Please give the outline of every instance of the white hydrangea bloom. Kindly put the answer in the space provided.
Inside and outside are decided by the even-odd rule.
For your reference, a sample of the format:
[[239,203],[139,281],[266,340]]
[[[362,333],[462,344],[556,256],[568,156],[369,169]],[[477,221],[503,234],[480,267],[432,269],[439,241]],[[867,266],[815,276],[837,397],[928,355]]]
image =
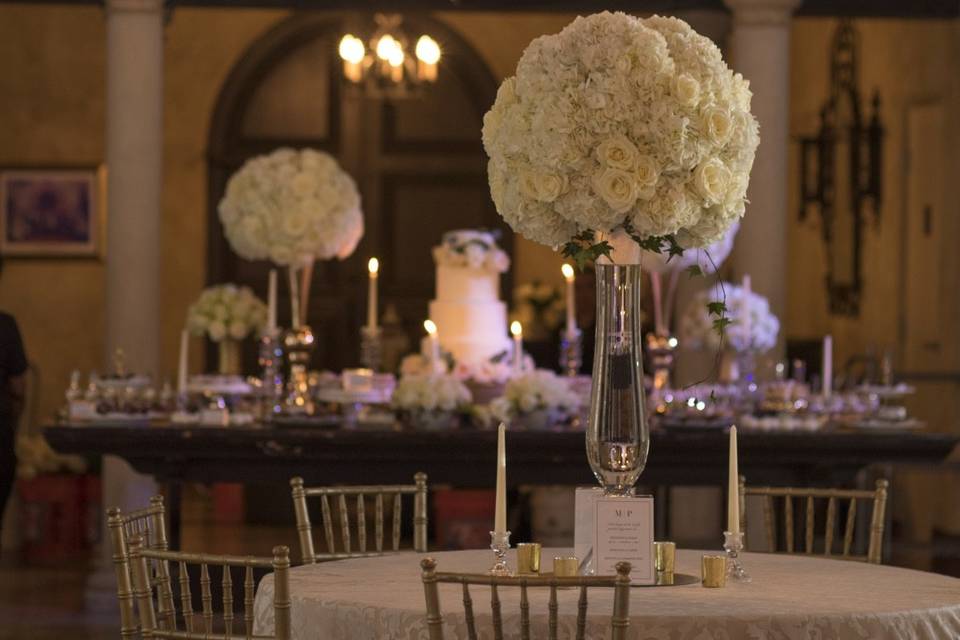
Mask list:
[[712,324],[716,317],[710,314],[707,308],[708,301],[721,299],[723,292],[726,297],[727,317],[732,321],[725,329],[725,347],[736,352],[751,350],[765,352],[776,345],[780,324],[776,316],[771,312],[766,298],[752,291],[747,295],[745,288],[729,283],[723,283],[721,293],[720,286],[702,291],[692,299],[681,321],[680,328],[681,345],[697,348],[705,346],[715,350],[720,348],[720,336]]
[[452,375],[444,373],[412,374],[401,377],[393,393],[393,404],[396,409],[407,411],[455,411],[465,409],[472,400],[470,392],[462,382]]
[[317,259],[345,258],[352,254],[363,234],[364,226],[359,193],[353,180],[328,153],[310,149],[297,150],[282,148],[271,153],[250,159],[230,179],[218,209],[227,239],[236,253],[247,260],[268,259],[281,266],[298,265]]
[[267,307],[253,292],[249,287],[239,287],[233,284],[224,284],[210,287],[204,290],[198,299],[188,309],[186,323],[188,331],[199,336],[205,335],[216,342],[229,338],[236,340],[240,340],[263,327],[267,318]]
[[488,168],[491,194],[498,210],[512,228],[529,239],[556,247],[584,230],[613,233],[628,223],[642,237],[674,234],[684,247],[703,247],[721,239],[728,228],[743,215],[746,186],[759,139],[757,122],[751,114],[748,82],[728,68],[715,44],[680,20],[655,16],[644,20],[621,13],[605,12],[577,19],[558,34],[536,38],[521,56],[515,75],[502,83],[494,105],[484,118],[483,143],[490,158]]
[[536,369],[514,377],[507,382],[503,396],[495,401],[494,413],[502,419],[539,410],[549,410],[571,415],[580,408],[580,396],[572,389],[569,379],[559,376],[551,370]]

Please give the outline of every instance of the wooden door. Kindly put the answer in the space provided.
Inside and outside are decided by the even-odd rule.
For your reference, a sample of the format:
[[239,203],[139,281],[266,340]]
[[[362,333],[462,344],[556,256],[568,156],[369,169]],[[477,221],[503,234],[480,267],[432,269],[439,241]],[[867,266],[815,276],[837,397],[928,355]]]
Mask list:
[[[332,153],[356,180],[362,195],[366,232],[355,254],[345,261],[317,263],[309,303],[309,322],[319,339],[314,365],[335,370],[358,364],[359,329],[365,317],[366,261],[372,255],[381,259],[381,310],[394,305],[412,342],[416,345],[435,283],[431,251],[444,231],[465,227],[503,228],[488,194],[485,157],[480,140],[482,117],[495,98],[496,83],[482,60],[452,29],[428,17],[405,18],[404,24],[409,34],[429,33],[441,43],[444,53],[437,85],[425,89],[420,96],[393,102],[368,98],[341,85],[337,44],[345,29],[372,23],[372,18],[323,12],[295,16],[281,23],[252,46],[237,65],[222,91],[210,134],[209,281],[246,283],[265,295],[268,262],[249,263],[231,253],[215,211],[227,179],[247,158],[283,146],[319,148]],[[285,323],[289,317],[287,293],[282,286],[280,320]],[[511,251],[511,234],[503,234],[505,249]]]

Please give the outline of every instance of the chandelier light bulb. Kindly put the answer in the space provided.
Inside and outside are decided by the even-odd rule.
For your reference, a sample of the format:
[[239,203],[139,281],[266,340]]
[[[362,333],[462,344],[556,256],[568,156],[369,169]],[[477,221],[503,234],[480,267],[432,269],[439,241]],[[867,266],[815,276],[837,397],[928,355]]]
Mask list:
[[365,53],[365,48],[362,41],[351,34],[345,34],[340,42],[338,51],[341,58],[347,62],[358,64],[363,60]]
[[399,67],[403,64],[405,56],[403,51],[401,47],[397,44],[387,59],[388,63],[393,67]]
[[376,47],[376,53],[379,58],[383,60],[389,61],[395,56],[398,50],[402,57],[402,50],[397,40],[391,34],[385,34],[378,39]]
[[441,51],[439,45],[434,39],[427,35],[422,35],[418,40],[415,49],[416,58],[427,64],[437,64],[441,56]]

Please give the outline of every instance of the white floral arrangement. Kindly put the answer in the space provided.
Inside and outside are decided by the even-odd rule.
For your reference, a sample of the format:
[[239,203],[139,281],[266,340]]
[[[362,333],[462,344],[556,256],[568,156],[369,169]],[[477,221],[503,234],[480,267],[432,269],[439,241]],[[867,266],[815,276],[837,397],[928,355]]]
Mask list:
[[569,379],[561,377],[549,370],[537,369],[512,378],[506,385],[503,396],[493,401],[491,408],[494,416],[500,420],[506,421],[519,415],[528,414],[538,411],[554,412],[563,417],[567,417],[579,410],[581,404],[579,395],[572,389]]
[[270,153],[250,159],[230,179],[218,209],[227,239],[236,253],[247,260],[268,259],[281,266],[300,266],[318,259],[345,258],[352,254],[363,234],[364,227],[360,196],[354,181],[328,153],[310,149],[297,150],[283,147]]
[[228,339],[241,340],[264,326],[267,318],[267,307],[253,292],[249,287],[242,287],[232,284],[224,284],[210,287],[204,290],[198,299],[189,308],[187,314],[187,328],[192,334],[200,336],[205,335],[215,342],[220,342]]
[[722,283],[722,288],[726,296],[727,313],[730,323],[724,330],[724,340],[721,346],[721,338],[715,327],[716,318],[708,312],[707,303],[716,293],[708,289],[701,292],[692,300],[682,320],[680,329],[681,343],[696,348],[706,346],[712,349],[718,349],[722,346],[739,353],[751,350],[758,352],[764,352],[775,347],[780,326],[779,320],[770,310],[768,300],[763,296],[730,283]]
[[[433,363],[433,373],[449,375],[462,382],[470,381],[480,384],[503,384],[516,375],[511,358],[505,354],[493,358],[473,363],[454,361],[451,355],[447,354],[447,358],[442,358]],[[422,376],[431,374],[431,363],[429,358],[419,353],[414,353],[406,356],[401,360],[400,371],[401,376]],[[529,355],[523,355],[521,371],[531,371],[535,366],[532,359]]]
[[393,407],[400,411],[412,413],[427,412],[453,412],[466,411],[472,400],[470,392],[460,380],[450,374],[442,373],[427,373],[425,374],[405,375],[401,377],[393,393],[392,400]]
[[490,232],[471,230],[459,230],[444,234],[440,244],[432,250],[436,266],[443,265],[476,269],[498,273],[504,273],[509,269],[510,263],[509,255],[497,246],[495,234]]
[[523,53],[514,76],[503,81],[492,109],[484,116],[483,143],[490,158],[488,170],[491,195],[499,212],[512,228],[530,240],[563,249],[580,263],[611,253],[605,238],[619,234],[647,249],[667,248],[674,252],[715,243],[743,215],[749,175],[759,140],[757,122],[750,112],[751,94],[747,80],[728,69],[717,46],[680,19],[656,16],[644,20],[621,13],[605,12],[577,19],[557,34],[536,38]]

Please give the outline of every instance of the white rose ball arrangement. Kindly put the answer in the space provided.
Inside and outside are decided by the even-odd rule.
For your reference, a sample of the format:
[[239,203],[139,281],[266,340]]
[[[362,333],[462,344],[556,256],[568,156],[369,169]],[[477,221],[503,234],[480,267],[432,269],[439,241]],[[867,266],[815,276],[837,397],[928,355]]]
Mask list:
[[534,241],[556,247],[572,242],[592,243],[595,233],[612,234],[622,230],[637,241],[653,241],[653,246],[704,247],[721,239],[728,228],[743,215],[749,174],[759,139],[757,122],[750,112],[751,93],[746,80],[726,67],[718,47],[679,19],[655,16],[644,20],[621,13],[605,12],[577,19],[558,34],[537,38],[526,49],[513,76],[502,83],[495,103],[484,119],[483,142],[490,159],[488,169],[492,197],[500,214],[514,230]]
[[500,420],[508,420],[519,415],[528,414],[540,410],[554,412],[563,417],[567,417],[575,413],[580,407],[580,398],[572,389],[569,379],[561,377],[549,370],[538,369],[512,378],[506,384],[503,397],[499,398],[492,403],[493,414]]
[[328,153],[310,149],[297,150],[282,147],[268,154],[249,159],[230,179],[218,209],[227,239],[236,253],[247,260],[269,259],[277,265],[298,267],[318,259],[345,258],[352,254],[363,234],[364,228],[360,197],[354,181]]
[[[724,342],[722,346],[738,353],[749,351],[764,352],[775,347],[780,326],[778,319],[770,310],[768,301],[765,297],[736,285],[723,282],[722,287],[726,294],[727,316],[731,322],[724,330]],[[711,315],[707,309],[707,303],[716,293],[709,290],[704,290],[694,297],[682,319],[680,329],[681,343],[696,348],[706,346],[712,349],[719,349],[721,345],[721,336],[714,328],[715,316]]]
[[392,402],[395,409],[414,414],[425,412],[454,412],[466,410],[472,400],[470,392],[464,384],[454,376],[445,373],[405,375],[401,377],[393,393]]
[[253,292],[249,287],[239,287],[233,284],[211,286],[203,291],[197,301],[190,306],[187,313],[187,329],[195,335],[201,336],[205,335],[215,342],[221,342],[228,339],[241,340],[264,326],[267,318],[267,307]]

